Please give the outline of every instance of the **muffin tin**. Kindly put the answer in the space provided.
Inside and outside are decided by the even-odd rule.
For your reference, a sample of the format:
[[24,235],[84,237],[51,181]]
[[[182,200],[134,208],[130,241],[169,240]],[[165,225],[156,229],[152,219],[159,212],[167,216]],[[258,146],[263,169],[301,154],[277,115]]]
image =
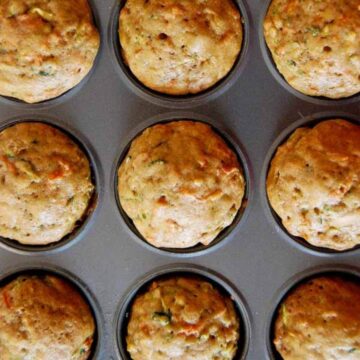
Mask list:
[[[235,301],[238,293],[246,318],[248,350],[246,360],[276,359],[276,355],[269,349],[271,327],[269,323],[280,299],[289,286],[307,274],[308,269],[321,273],[325,265],[330,268],[360,268],[360,249],[339,253],[326,253],[310,250],[287,236],[269,211],[264,185],[268,162],[274,151],[274,141],[281,142],[299,123],[295,122],[300,118],[311,119],[325,116],[326,118],[342,116],[356,121],[360,119],[359,96],[344,100],[325,100],[297,95],[273,76],[275,68],[264,55],[264,44],[261,30],[265,3],[259,0],[238,3],[245,18],[245,40],[241,63],[227,85],[222,83],[211,90],[211,94],[204,93],[201,100],[186,97],[179,102],[140,95],[141,90],[131,91],[127,86],[130,81],[120,68],[114,28],[121,4],[112,0],[91,0],[93,9],[102,38],[102,45],[92,75],[81,85],[55,101],[32,105],[0,99],[0,127],[7,126],[9,121],[26,119],[47,121],[73,134],[84,146],[92,161],[97,183],[98,203],[83,232],[55,251],[11,251],[7,248],[0,248],[0,278],[19,269],[64,269],[82,280],[84,293],[88,291],[97,299],[94,312],[99,314],[99,347],[92,359],[120,360],[118,341],[120,337],[118,323],[120,308],[125,298],[151,276],[157,274],[160,266],[162,275],[175,269],[188,272],[201,265],[201,274],[234,292]],[[153,251],[134,235],[120,215],[114,190],[115,175],[119,160],[130,140],[141,130],[156,121],[187,118],[210,122],[235,148],[243,165],[248,181],[248,202],[239,222],[233,224],[223,240],[206,250],[188,254],[176,254],[159,250]],[[179,109],[171,113],[163,106],[169,106]],[[191,108],[191,114],[180,111],[184,107]],[[176,263],[181,255],[181,270]]]

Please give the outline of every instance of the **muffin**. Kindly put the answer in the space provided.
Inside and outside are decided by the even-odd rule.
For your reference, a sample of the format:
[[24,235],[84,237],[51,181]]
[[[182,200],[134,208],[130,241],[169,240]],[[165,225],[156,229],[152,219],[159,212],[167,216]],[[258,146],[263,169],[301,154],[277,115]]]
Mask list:
[[144,238],[155,247],[180,248],[187,248],[200,244],[209,245],[222,230],[232,223],[241,205],[245,188],[245,181],[237,157],[220,136],[215,133],[209,125],[203,123],[184,120],[151,126],[132,141],[130,149],[118,170],[118,192],[121,206]]
[[57,242],[70,233],[86,215],[94,189],[92,182],[89,162],[86,156],[76,143],[61,131],[49,125],[36,122],[22,122],[7,128],[0,132],[0,236],[28,245],[44,245]]
[[303,238],[312,245],[340,251],[350,249],[360,244],[360,126],[356,125],[344,120],[336,119],[321,122],[312,128],[303,127],[296,130],[278,149],[271,163],[267,179],[267,193],[270,204],[281,220],[284,226],[290,234]]
[[175,276],[168,279],[154,281],[144,293],[137,296],[132,306],[128,324],[126,340],[128,352],[133,360],[191,360],[195,359],[208,360],[218,359],[227,360],[233,359],[236,353],[239,336],[239,322],[233,302],[229,297],[222,294],[208,282],[201,279]]
[[99,34],[93,23],[91,10],[86,0],[4,0],[0,2],[0,95],[16,98],[28,103],[34,103],[44,101],[59,96],[75,86],[86,76],[92,67],[99,47]]
[[13,360],[17,359],[36,360],[84,360],[89,359],[95,331],[95,323],[91,310],[80,292],[66,281],[54,275],[34,276],[24,275],[18,277],[0,289],[0,352],[2,360]]
[[347,359],[352,360],[360,360],[360,283],[340,277],[328,275],[318,277],[308,281],[296,287],[285,299],[279,308],[275,324],[275,336],[274,343],[283,360],[301,360],[305,359],[318,360],[330,359],[337,360]]
[[241,49],[243,36],[240,12],[232,0],[144,0],[127,0],[120,13],[119,22],[119,32],[120,42],[123,58],[133,74],[143,85],[158,92],[171,95],[178,95],[195,94],[210,88],[229,73],[238,57]]
[[360,16],[358,0],[272,0],[264,21],[264,36],[278,70],[292,87],[304,94],[312,96],[321,96],[333,99],[348,97],[358,93],[360,89]]

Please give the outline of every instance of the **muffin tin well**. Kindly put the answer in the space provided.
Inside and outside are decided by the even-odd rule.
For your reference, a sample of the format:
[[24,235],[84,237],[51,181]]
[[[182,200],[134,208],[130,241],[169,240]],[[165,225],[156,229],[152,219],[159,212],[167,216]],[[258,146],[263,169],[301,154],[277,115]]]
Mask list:
[[108,42],[111,52],[114,64],[119,74],[128,87],[137,95],[153,104],[170,108],[189,108],[200,105],[212,100],[226,92],[238,79],[245,67],[248,58],[247,54],[249,45],[250,20],[246,4],[241,0],[233,0],[235,5],[237,6],[241,14],[243,30],[243,41],[240,53],[231,71],[221,80],[210,88],[197,94],[181,96],[175,96],[159,93],[143,85],[132,73],[124,61],[121,53],[121,49],[118,31],[119,27],[119,15],[121,10],[125,4],[126,0],[116,0],[111,12],[111,17],[108,32]]
[[141,294],[154,280],[167,278],[173,276],[193,276],[209,282],[213,284],[215,288],[225,295],[230,296],[234,303],[237,314],[240,320],[240,337],[238,345],[238,349],[235,358],[239,360],[244,360],[246,357],[251,336],[251,325],[246,303],[236,289],[225,279],[220,275],[208,269],[194,265],[186,264],[176,264],[159,268],[146,275],[140,279],[129,289],[127,293],[121,301],[115,317],[114,328],[114,333],[115,345],[117,346],[118,354],[122,360],[132,360],[126,349],[126,340],[127,328],[131,307],[137,295]]
[[9,268],[2,273],[0,277],[0,287],[4,286],[19,276],[24,275],[35,275],[37,276],[54,275],[65,280],[74,286],[84,298],[90,307],[94,320],[96,328],[95,330],[94,339],[91,349],[91,353],[89,359],[90,360],[100,359],[103,354],[104,348],[104,318],[97,300],[88,286],[80,279],[75,275],[59,267],[44,263],[38,263],[33,265]]
[[[179,273],[205,277],[232,296],[242,319],[245,335],[241,353],[233,360],[277,360],[271,344],[271,330],[274,314],[282,298],[293,285],[306,278],[325,271],[344,272],[359,276],[360,248],[339,252],[313,247],[299,238],[289,235],[269,205],[266,192],[266,178],[270,162],[277,148],[298,126],[311,126],[322,120],[341,117],[360,125],[360,95],[338,100],[310,97],[297,92],[279,74],[266,46],[263,34],[263,21],[270,0],[236,0],[244,21],[244,40],[241,54],[231,73],[211,89],[195,96],[174,97],[161,95],[142,86],[131,74],[122,60],[117,30],[119,12],[126,0],[90,0],[97,28],[102,36],[100,49],[92,70],[78,86],[58,98],[36,104],[27,104],[0,96],[0,130],[20,121],[40,121],[59,128],[76,141],[87,155],[90,161],[96,192],[93,209],[81,225],[70,235],[58,243],[41,248],[18,245],[13,241],[0,238],[0,280],[5,281],[15,274],[25,271],[51,271],[69,279],[83,291],[93,309],[98,325],[98,341],[91,360],[129,360],[124,347],[124,336],[129,308],[137,292],[156,277]],[[178,120],[193,120],[208,123],[236,153],[243,170],[247,188],[243,207],[238,213],[232,225],[225,229],[211,245],[181,250],[156,248],[144,241],[122,209],[117,194],[117,171],[129,148],[130,142],[146,128],[157,123]],[[176,109],[171,113],[167,113],[167,108]]]
[[274,326],[280,305],[291,291],[301,284],[319,276],[339,276],[353,280],[360,284],[360,269],[356,267],[336,264],[331,265],[324,265],[308,269],[302,272],[297,274],[291,278],[278,290],[276,295],[272,302],[272,308],[269,314],[265,330],[266,330],[265,338],[268,358],[270,360],[281,360],[283,359],[273,344],[274,334]]
[[265,210],[267,219],[281,236],[299,249],[311,253],[315,253],[319,255],[330,255],[356,252],[360,249],[360,245],[359,245],[347,250],[340,251],[328,248],[318,247],[311,244],[302,238],[290,234],[283,225],[281,219],[272,208],[269,202],[266,189],[266,183],[268,171],[272,160],[279,146],[283,144],[296,129],[300,127],[312,127],[321,122],[326,120],[340,118],[349,121],[360,126],[360,118],[352,114],[333,111],[335,112],[323,112],[304,117],[292,124],[281,133],[272,144],[265,158],[264,164],[261,176],[261,194],[263,206]]
[[263,23],[272,0],[266,0],[263,4],[260,10],[260,20],[258,29],[258,33],[262,57],[269,71],[276,81],[285,89],[290,93],[295,96],[304,101],[308,101],[317,105],[330,106],[340,106],[355,103],[360,101],[360,93],[358,93],[346,98],[336,99],[332,99],[325,97],[320,97],[312,96],[304,94],[297,90],[292,87],[279,72],[268,47],[265,40],[263,28]]
[[[196,256],[208,253],[215,250],[229,240],[233,231],[238,229],[245,220],[251,203],[252,195],[252,175],[247,156],[241,144],[223,128],[219,122],[209,118],[194,113],[180,112],[168,113],[154,117],[142,123],[130,133],[124,146],[122,147],[121,154],[112,170],[112,176],[114,180],[114,196],[121,218],[128,228],[134,240],[138,242],[146,248],[159,253],[180,257]],[[232,223],[221,231],[217,237],[208,245],[199,244],[190,248],[157,248],[149,243],[144,238],[136,228],[133,222],[125,212],[121,205],[118,193],[118,177],[117,172],[119,167],[125,158],[129,150],[132,141],[147,128],[160,123],[164,123],[181,120],[199,121],[210,125],[215,132],[221,136],[237,156],[239,163],[243,170],[245,182],[245,194],[241,206],[236,215]]]
[[85,214],[78,222],[72,232],[59,241],[45,245],[30,245],[22,244],[18,241],[6,238],[0,236],[0,246],[15,253],[30,255],[55,253],[68,248],[83,237],[88,229],[94,221],[94,219],[98,212],[100,203],[102,196],[102,183],[99,163],[94,151],[88,141],[78,132],[61,122],[55,119],[41,115],[33,115],[29,116],[23,115],[18,117],[10,119],[0,125],[0,132],[7,128],[20,123],[30,122],[41,123],[55,127],[66,135],[75,142],[84,153],[88,160],[90,165],[91,175],[91,179],[94,186],[94,192],[91,198]]

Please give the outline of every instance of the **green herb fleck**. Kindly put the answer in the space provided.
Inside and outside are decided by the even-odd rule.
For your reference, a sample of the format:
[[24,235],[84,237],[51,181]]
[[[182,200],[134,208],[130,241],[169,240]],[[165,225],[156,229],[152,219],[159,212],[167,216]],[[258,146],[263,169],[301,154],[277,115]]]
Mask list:
[[307,27],[307,32],[310,32],[314,38],[315,37],[318,35],[319,35],[320,31],[321,30],[317,27],[309,27],[308,29]]
[[352,348],[348,350],[348,353],[352,353],[358,350],[356,349],[358,348]]
[[81,355],[85,354],[86,350],[83,348],[81,348],[80,351],[80,355]]
[[147,217],[145,213],[142,213],[142,217],[145,221]]
[[289,66],[296,66],[296,62],[293,60],[288,60],[287,63]]
[[166,313],[165,311],[155,312],[153,313],[152,318],[153,320],[158,322],[162,325],[166,325],[170,324],[172,318],[172,314],[170,310],[169,309]]
[[50,73],[42,70],[41,71],[40,70],[38,74],[41,76],[50,76]]

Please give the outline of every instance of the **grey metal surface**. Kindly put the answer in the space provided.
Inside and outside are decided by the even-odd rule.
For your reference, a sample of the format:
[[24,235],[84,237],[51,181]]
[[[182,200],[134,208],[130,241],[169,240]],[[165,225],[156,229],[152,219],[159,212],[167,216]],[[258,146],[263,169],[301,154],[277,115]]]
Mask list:
[[180,258],[148,250],[133,239],[125,225],[120,219],[114,196],[112,170],[125,140],[134,128],[151,117],[168,112],[168,109],[156,106],[143,100],[132,92],[121,79],[112,59],[107,37],[114,0],[92,0],[99,17],[99,24],[102,35],[102,46],[97,63],[92,75],[79,91],[75,91],[63,101],[55,102],[50,106],[22,106],[16,103],[0,102],[0,125],[9,119],[18,116],[34,118],[34,114],[57,119],[83,135],[90,143],[99,159],[103,175],[103,194],[98,214],[82,239],[62,251],[46,255],[22,255],[0,248],[0,276],[15,267],[33,266],[47,264],[63,268],[79,277],[91,290],[98,302],[105,320],[104,336],[99,340],[103,342],[103,352],[97,359],[117,359],[114,343],[114,318],[121,299],[138,278],[160,266],[178,263],[191,263],[207,267],[227,278],[237,289],[248,305],[252,331],[247,359],[260,360],[268,358],[266,342],[267,334],[267,323],[283,284],[293,277],[309,268],[327,264],[344,264],[360,266],[360,250],[341,254],[326,254],[310,252],[284,238],[273,223],[268,220],[261,198],[261,173],[268,150],[281,131],[301,117],[324,111],[342,111],[360,118],[360,102],[348,104],[321,105],[296,97],[276,81],[266,65],[260,48],[259,33],[259,23],[264,1],[254,0],[248,2],[250,21],[250,38],[247,64],[234,85],[225,93],[209,103],[189,110],[213,119],[236,135],[249,157],[250,167],[253,173],[253,198],[249,203],[248,216],[244,222],[233,230],[228,241],[214,251],[196,257]]

